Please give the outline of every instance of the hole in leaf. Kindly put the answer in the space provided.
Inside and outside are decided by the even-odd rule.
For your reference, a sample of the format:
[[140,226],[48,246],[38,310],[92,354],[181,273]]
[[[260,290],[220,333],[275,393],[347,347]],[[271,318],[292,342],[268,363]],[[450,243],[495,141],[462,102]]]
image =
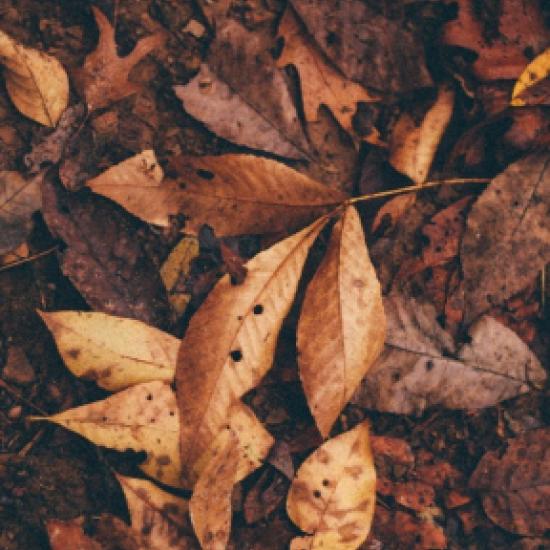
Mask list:
[[242,360],[242,354],[241,350],[237,349],[238,350],[233,350],[230,352],[230,356],[231,358],[234,362],[238,362]]
[[152,394],[149,393],[146,397],[147,400],[150,401],[153,399],[153,398]]
[[198,176],[206,180],[212,180],[215,176],[216,175],[212,172],[204,169],[198,169],[196,172],[197,176]]
[[401,376],[399,372],[394,372],[393,374],[392,372],[391,378],[393,382],[398,382],[400,380]]
[[328,487],[330,485],[330,481],[328,479],[324,479],[322,482],[322,483],[324,487]]
[[260,304],[256,304],[253,309],[253,313],[256,315],[262,314],[264,309],[262,305]]
[[428,360],[425,365],[426,371],[428,371],[428,372],[432,370],[434,366],[434,364],[432,360]]
[[313,493],[314,497],[316,498],[320,498],[321,496],[321,492],[319,490],[315,490]]

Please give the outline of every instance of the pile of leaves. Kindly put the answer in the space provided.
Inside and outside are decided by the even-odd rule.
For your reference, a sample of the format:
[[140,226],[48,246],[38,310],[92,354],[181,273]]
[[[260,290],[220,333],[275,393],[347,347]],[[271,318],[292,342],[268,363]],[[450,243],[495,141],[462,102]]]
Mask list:
[[[547,411],[548,338],[546,265],[550,262],[550,179],[549,126],[550,28],[543,3],[508,0],[484,4],[473,0],[392,2],[291,0],[287,2],[209,1],[193,4],[154,0],[146,3],[98,2],[84,8],[56,5],[56,18],[40,19],[40,40],[20,23],[25,2],[0,3],[0,59],[5,87],[0,93],[0,207],[0,250],[4,272],[36,265],[36,278],[44,277],[39,310],[28,315],[48,328],[65,365],[81,382],[65,376],[76,395],[47,402],[12,387],[34,382],[25,346],[8,340],[0,390],[35,411],[23,424],[23,406],[10,403],[6,419],[35,434],[17,454],[21,461],[45,435],[44,421],[65,427],[99,446],[94,461],[123,491],[127,516],[104,503],[93,510],[40,517],[52,549],[317,549],[546,547],[550,522],[550,434]],[[49,283],[43,261],[53,262],[57,284]],[[8,499],[26,492],[12,483]]]

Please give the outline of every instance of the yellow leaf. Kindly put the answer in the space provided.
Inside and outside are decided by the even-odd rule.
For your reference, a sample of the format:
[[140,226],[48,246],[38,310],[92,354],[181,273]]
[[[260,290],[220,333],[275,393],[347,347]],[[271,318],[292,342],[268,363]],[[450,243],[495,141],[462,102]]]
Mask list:
[[416,184],[421,185],[426,181],[434,157],[444,132],[447,127],[452,115],[454,106],[454,90],[448,86],[442,86],[439,91],[435,102],[428,111],[419,125],[416,124],[411,115],[405,112],[399,118],[393,130],[390,142],[390,150],[389,161],[395,169],[411,178]]
[[170,494],[162,490],[153,483],[143,479],[132,478],[117,474],[116,476],[124,493],[130,515],[132,530],[138,534],[142,547],[151,550],[166,550],[170,549],[183,550],[190,548],[191,526],[187,516],[189,505],[187,500]]
[[353,550],[359,547],[366,538],[370,530],[375,505],[376,487],[376,475],[369,440],[368,424],[364,422],[353,429],[326,442],[309,456],[300,467],[290,488],[287,500],[287,512],[292,521],[310,536],[295,538],[291,544],[291,550]]
[[190,504],[190,515],[202,548],[212,550],[224,549],[228,539],[232,513],[231,506],[231,497],[233,486],[261,466],[274,442],[272,437],[257,419],[252,411],[238,400],[230,408],[228,425],[219,432],[212,445],[195,466],[198,477]]
[[274,439],[258,420],[254,413],[238,399],[232,406],[228,415],[227,426],[220,431],[209,448],[193,466],[193,483],[215,455],[219,454],[227,443],[227,430],[231,431],[236,438],[241,453],[235,475],[235,483],[242,480],[260,466],[274,443]]
[[291,306],[304,263],[310,248],[322,228],[326,224],[327,218],[321,218],[300,232],[278,243],[246,263],[247,275],[243,285],[233,285],[228,274],[221,279],[191,320],[183,341],[176,372],[177,397],[183,422],[181,436],[182,462],[188,476],[197,459],[204,453],[227,420],[229,409],[234,401],[256,385],[270,368],[280,327]]
[[335,224],[325,257],[307,289],[298,326],[297,344],[300,375],[310,409],[323,436],[327,437],[333,424],[369,369],[383,349],[385,336],[385,319],[380,286],[368,253],[360,219],[355,208],[351,206],[346,209],[342,219]]
[[118,203],[133,214],[149,223],[164,226],[169,226],[171,216],[182,214],[186,216],[185,232],[196,234],[203,224],[211,225],[218,236],[289,231],[302,227],[346,199],[346,194],[329,189],[279,162],[255,156],[230,154],[221,156],[181,157],[177,160],[178,171],[181,175],[177,181],[167,180],[161,183],[161,178],[144,178],[140,176],[132,181],[111,177],[117,166],[87,183],[94,191]]
[[33,120],[47,126],[55,126],[68,103],[69,93],[69,84],[67,75],[61,63],[55,58],[37,50],[20,45],[4,32],[0,30],[0,62],[5,68],[4,76],[7,91],[14,104],[21,113]]
[[121,451],[131,449],[138,452],[145,451],[148,459],[140,466],[145,473],[166,484],[174,486],[181,486],[181,473],[179,447],[180,423],[175,397],[170,385],[157,381],[137,385],[100,401],[78,407],[47,417],[34,417],[33,420],[47,420],[74,431],[98,445]]
[[172,382],[174,375],[180,339],[137,320],[113,316],[97,312],[63,311],[50,313],[38,312],[51,332],[61,355],[67,366],[75,376],[82,377],[95,380],[99,386],[114,392],[143,382],[156,381]]
[[280,56],[277,61],[278,66],[294,65],[300,75],[304,112],[307,122],[318,121],[318,107],[322,104],[327,106],[344,129],[352,133],[352,118],[356,111],[357,101],[370,102],[379,100],[360,85],[346,79],[328,64],[298,17],[290,4],[286,10],[279,26],[278,32],[280,37],[284,38],[284,47]]
[[161,277],[167,290],[169,299],[172,306],[178,315],[183,314],[190,299],[190,294],[182,292],[177,286],[180,282],[182,278],[186,278],[189,274],[191,262],[199,254],[199,246],[197,238],[193,237],[184,237],[176,246],[165,261],[160,270]]
[[537,56],[529,63],[520,76],[514,86],[512,93],[512,98],[510,104],[513,106],[522,106],[527,105],[525,101],[519,97],[528,89],[536,84],[550,75],[550,47]]

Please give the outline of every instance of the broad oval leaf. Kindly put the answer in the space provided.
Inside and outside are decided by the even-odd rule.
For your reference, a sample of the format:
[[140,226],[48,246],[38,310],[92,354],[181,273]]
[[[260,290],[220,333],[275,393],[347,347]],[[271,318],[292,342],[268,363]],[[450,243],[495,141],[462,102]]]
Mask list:
[[0,62],[5,68],[4,74],[7,92],[17,109],[26,116],[39,123],[51,127],[55,126],[61,115],[67,106],[69,97],[69,84],[67,75],[61,63],[55,58],[37,50],[20,45],[4,32],[0,30]]
[[183,422],[181,432],[182,463],[188,476],[197,459],[203,454],[226,421],[229,409],[233,402],[256,385],[270,368],[279,331],[284,318],[290,309],[308,251],[328,219],[321,218],[300,232],[278,243],[246,263],[247,277],[242,285],[233,285],[228,274],[221,279],[191,320],[181,346],[176,373],[177,398]]
[[63,311],[49,313],[39,312],[52,334],[64,362],[74,375],[95,380],[99,386],[111,391],[117,391],[143,382],[160,381],[171,382],[174,376],[180,339],[137,320],[113,316],[99,312]]
[[326,442],[309,456],[300,467],[292,483],[287,500],[287,512],[292,521],[310,536],[296,538],[292,541],[291,550],[315,550],[319,549],[342,550],[353,550],[359,547],[369,533],[375,506],[376,490],[376,476],[373,458],[369,441],[369,430],[367,422],[363,422],[354,428]]
[[139,452],[144,450],[147,454],[147,459],[140,466],[144,472],[164,483],[177,487],[181,486],[181,474],[179,445],[180,423],[175,396],[169,385],[158,381],[136,385],[100,401],[78,407],[47,417],[33,417],[34,420],[45,420],[58,424],[79,434],[96,444],[122,451],[130,449]]
[[385,334],[385,319],[380,286],[368,253],[360,219],[355,208],[351,206],[346,209],[342,219],[335,224],[325,257],[307,289],[298,325],[297,345],[300,376],[310,409],[323,436],[327,437],[333,424],[368,370],[383,349]]

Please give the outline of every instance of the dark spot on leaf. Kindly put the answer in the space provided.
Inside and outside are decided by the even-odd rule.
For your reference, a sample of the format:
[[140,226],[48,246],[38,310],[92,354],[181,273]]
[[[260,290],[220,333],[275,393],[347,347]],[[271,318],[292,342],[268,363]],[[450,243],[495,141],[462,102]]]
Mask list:
[[71,358],[76,359],[78,358],[80,354],[80,350],[76,348],[75,348],[67,350],[67,353]]
[[216,175],[212,172],[204,169],[198,169],[196,172],[197,175],[202,178],[206,180],[212,180],[215,176]]
[[171,463],[171,460],[169,456],[167,455],[161,455],[155,458],[158,465],[165,466]]
[[428,360],[425,365],[426,371],[431,371],[433,369],[434,365],[434,364],[432,360]]
[[238,362],[242,360],[242,354],[241,350],[236,349],[238,350],[233,350],[230,352],[230,356],[231,358],[234,362]]
[[256,315],[262,314],[264,309],[262,305],[260,304],[256,304],[253,309],[253,313]]
[[152,394],[149,393],[146,397],[147,400],[150,401],[153,399],[153,398]]
[[170,411],[169,414],[172,418],[175,414],[175,413],[174,411]]
[[394,382],[399,382],[399,381],[401,378],[401,374],[398,372],[393,372],[391,376],[391,380]]
[[328,487],[330,485],[330,481],[328,479],[324,479],[322,482],[322,483],[324,487]]
[[313,493],[313,496],[316,498],[320,498],[321,496],[321,492],[319,490],[315,490]]

